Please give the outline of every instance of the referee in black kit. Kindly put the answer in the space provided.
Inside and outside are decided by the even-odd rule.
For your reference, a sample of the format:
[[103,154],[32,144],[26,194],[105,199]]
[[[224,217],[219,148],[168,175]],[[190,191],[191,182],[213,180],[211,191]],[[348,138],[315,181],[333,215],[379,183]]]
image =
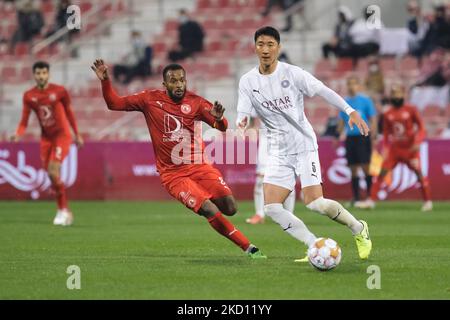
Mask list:
[[347,163],[351,170],[351,182],[353,197],[351,204],[359,208],[364,207],[364,203],[361,199],[360,195],[358,169],[361,168],[365,176],[367,190],[366,199],[370,196],[370,191],[372,183],[372,177],[369,173],[369,167],[372,151],[375,146],[377,123],[376,110],[373,101],[367,96],[359,92],[361,84],[360,79],[356,76],[350,76],[347,80],[347,86],[348,96],[344,99],[351,107],[358,111],[364,121],[369,124],[370,134],[368,137],[362,136],[356,126],[352,129],[348,126],[348,117],[346,113],[340,111],[338,126],[338,132],[341,137],[345,130],[345,142]]

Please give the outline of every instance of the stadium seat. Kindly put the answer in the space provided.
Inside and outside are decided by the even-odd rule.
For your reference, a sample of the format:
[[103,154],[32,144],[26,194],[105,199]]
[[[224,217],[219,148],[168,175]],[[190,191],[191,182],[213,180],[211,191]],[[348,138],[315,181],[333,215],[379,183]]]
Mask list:
[[17,71],[15,67],[13,66],[4,66],[1,73],[1,78],[6,82],[10,82],[14,80],[17,76]]
[[437,105],[427,105],[423,111],[422,112],[422,116],[425,117],[430,117],[443,116],[445,112],[445,109]]
[[17,43],[14,49],[14,54],[17,58],[17,56],[21,56],[28,55],[29,53],[29,45],[26,43]]

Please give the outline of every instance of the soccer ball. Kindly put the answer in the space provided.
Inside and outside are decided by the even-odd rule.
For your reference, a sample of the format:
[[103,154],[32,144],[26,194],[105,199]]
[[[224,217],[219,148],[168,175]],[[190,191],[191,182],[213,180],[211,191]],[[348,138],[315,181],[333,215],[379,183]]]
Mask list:
[[341,259],[341,250],[337,242],[329,238],[318,238],[312,246],[308,250],[308,258],[311,265],[317,269],[321,271],[327,271],[332,269],[336,267],[340,263]]

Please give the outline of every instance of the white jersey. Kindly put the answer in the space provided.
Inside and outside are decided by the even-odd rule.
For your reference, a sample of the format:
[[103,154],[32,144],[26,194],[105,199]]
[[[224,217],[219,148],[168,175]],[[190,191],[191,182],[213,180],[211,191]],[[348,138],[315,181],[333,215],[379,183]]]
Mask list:
[[318,150],[317,139],[314,130],[305,116],[303,95],[313,96],[324,87],[323,83],[306,71],[298,67],[278,61],[275,71],[269,75],[262,75],[257,66],[241,77],[239,85],[239,97],[237,109],[238,114],[244,114],[251,118],[253,109],[267,129],[269,153],[273,155],[281,155],[296,154],[308,151]]

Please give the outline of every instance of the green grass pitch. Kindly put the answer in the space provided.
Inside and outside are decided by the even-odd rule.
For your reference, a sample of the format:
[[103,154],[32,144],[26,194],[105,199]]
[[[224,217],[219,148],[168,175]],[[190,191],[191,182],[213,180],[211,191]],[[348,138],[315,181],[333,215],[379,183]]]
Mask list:
[[[0,299],[450,299],[450,203],[436,203],[433,213],[420,213],[420,203],[392,202],[380,203],[375,211],[352,210],[355,215],[368,221],[374,246],[370,260],[359,261],[353,238],[347,228],[305,209],[297,202],[296,212],[316,235],[331,237],[339,243],[343,252],[342,262],[336,269],[328,272],[318,272],[308,264],[297,264],[292,260],[303,256],[306,249],[272,222],[255,226],[246,225],[244,219],[252,214],[252,202],[239,202],[240,212],[230,220],[270,257],[264,261],[252,261],[229,241],[216,233],[203,218],[196,216],[176,202],[72,202],[71,207],[76,217],[74,226],[65,228],[51,225],[56,206],[53,202],[0,202]],[[67,268],[70,264],[80,266],[81,290],[70,290],[66,288]],[[370,265],[378,265],[381,272],[381,289],[368,289],[366,283],[370,275],[367,270]]]

